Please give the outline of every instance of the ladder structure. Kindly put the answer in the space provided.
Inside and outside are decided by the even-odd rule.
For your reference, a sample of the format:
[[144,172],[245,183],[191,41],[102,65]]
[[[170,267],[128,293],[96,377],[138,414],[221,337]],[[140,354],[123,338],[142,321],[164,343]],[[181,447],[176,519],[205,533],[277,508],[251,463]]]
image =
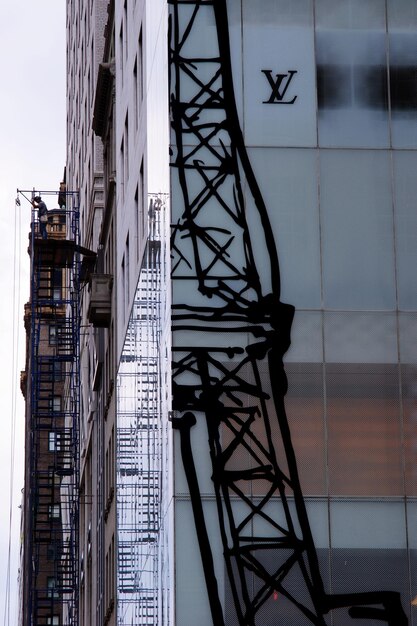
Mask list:
[[149,198],[148,238],[118,373],[117,384],[117,440],[116,449],[118,553],[117,572],[117,588],[118,622],[119,626],[153,626],[161,623],[160,609],[161,601],[159,590],[161,541],[162,457],[161,381],[160,355],[161,333],[161,227],[160,217],[163,207],[163,199],[156,195]]
[[[244,144],[234,93],[226,0],[170,0],[171,123],[173,139],[171,164],[173,188],[179,191],[172,202],[173,366],[173,426],[179,430],[183,463],[189,489],[213,625],[259,626],[277,622],[323,626],[330,623],[329,610],[343,607],[351,618],[378,620],[396,626],[408,624],[398,593],[383,590],[370,593],[331,594],[325,586],[303,495],[284,402],[287,385],[282,359],[289,346],[294,307],[281,301],[278,255],[268,213]],[[227,577],[229,604],[224,602],[224,589],[220,590],[198,477],[201,473],[192,446],[191,429],[199,426],[207,433],[212,480]]]
[[[26,405],[26,461],[24,521],[24,591],[23,626],[78,625],[78,548],[79,422],[80,404],[79,379],[80,293],[82,273],[86,260],[94,261],[95,255],[79,247],[79,219],[78,196],[77,192],[66,192],[66,201],[59,208],[48,211],[47,238],[42,240],[35,208],[32,211],[30,240],[31,276],[30,302],[25,306],[25,322],[27,334],[27,362],[25,375]],[[56,192],[36,192],[49,203]],[[33,192],[18,191],[25,197]]]

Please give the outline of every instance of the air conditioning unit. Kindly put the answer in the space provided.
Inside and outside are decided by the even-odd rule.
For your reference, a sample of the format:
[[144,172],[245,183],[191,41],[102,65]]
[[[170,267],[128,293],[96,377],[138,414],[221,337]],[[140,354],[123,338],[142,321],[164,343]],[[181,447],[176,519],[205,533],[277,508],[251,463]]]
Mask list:
[[112,294],[113,276],[109,274],[102,274],[92,273],[89,278],[89,292],[88,321],[96,327],[109,327],[111,316],[111,300]]

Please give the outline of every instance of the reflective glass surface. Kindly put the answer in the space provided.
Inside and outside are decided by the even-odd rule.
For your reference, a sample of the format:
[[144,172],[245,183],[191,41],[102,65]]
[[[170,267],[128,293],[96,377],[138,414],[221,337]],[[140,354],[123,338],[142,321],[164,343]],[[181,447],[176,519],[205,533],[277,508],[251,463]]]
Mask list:
[[377,151],[334,151],[320,152],[320,180],[321,224],[323,259],[323,287],[325,307],[351,309],[394,309],[396,302],[394,275],[394,249],[390,161],[388,153]]
[[[235,490],[227,515],[235,515],[236,528],[261,542],[270,538],[270,515],[284,527],[284,503],[297,536],[306,530],[296,504],[298,478],[325,591],[341,593],[389,590],[401,592],[406,614],[410,609],[409,588],[415,588],[415,555],[406,548],[417,543],[405,515],[407,500],[417,496],[415,462],[417,446],[416,425],[417,301],[416,182],[415,77],[417,11],[412,0],[244,0],[236,3],[228,0],[234,89],[245,146],[233,144],[239,134],[227,136],[225,145],[232,144],[231,168],[218,170],[206,136],[198,155],[207,170],[185,169],[182,186],[173,181],[173,222],[183,228],[174,254],[173,299],[184,318],[175,321],[174,342],[190,360],[176,377],[199,422],[191,436],[203,507],[213,538],[217,574],[222,557],[220,540],[214,529],[214,483],[220,473],[224,495]],[[282,337],[278,322],[259,351],[264,321],[250,316],[263,299],[241,278],[248,267],[255,269],[263,294],[269,294],[276,283],[271,275],[271,258],[259,213],[260,197],[265,203],[279,260],[282,300],[296,306],[289,348],[284,357],[289,389],[285,396],[286,424],[275,392],[281,381],[279,369],[266,359],[270,338]],[[268,593],[255,618],[263,626],[315,623],[300,613],[284,594]],[[221,579],[221,601],[228,626],[239,625],[232,581],[235,564]],[[178,439],[175,459],[180,516],[192,514],[190,501],[183,507],[182,499],[191,498]],[[286,578],[287,589],[311,610],[312,604],[298,562]],[[193,200],[193,225],[209,234],[203,242],[192,240],[183,212],[185,197]],[[279,496],[268,499],[272,485],[263,473],[265,466],[290,478]],[[255,557],[274,576],[281,555],[274,545]],[[323,618],[336,626],[346,626],[352,621],[345,607]],[[183,554],[178,572],[194,594],[195,579],[185,571],[188,559]],[[200,401],[212,394],[216,397],[218,411],[203,410]],[[244,569],[251,592],[261,589],[256,575]],[[243,300],[245,307],[236,304],[239,320],[230,323],[228,307]],[[214,29],[210,19],[200,47],[203,52]],[[191,526],[189,521],[179,530],[182,549]],[[202,582],[201,564],[194,557],[189,561]],[[263,505],[262,514],[250,516],[248,509]],[[193,620],[198,610],[193,597],[189,601]],[[243,226],[236,216],[242,205],[246,222]],[[232,525],[225,524],[226,543],[231,540]],[[208,110],[200,118],[215,117],[219,111]],[[258,349],[255,362],[247,357]],[[292,448],[298,465],[292,466]],[[243,204],[236,200],[242,190]]]

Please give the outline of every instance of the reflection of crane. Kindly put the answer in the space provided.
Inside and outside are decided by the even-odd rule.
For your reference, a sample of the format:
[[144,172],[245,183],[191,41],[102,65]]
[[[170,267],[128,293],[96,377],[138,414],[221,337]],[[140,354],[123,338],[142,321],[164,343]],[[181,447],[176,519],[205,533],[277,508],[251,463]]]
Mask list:
[[277,594],[286,599],[295,623],[326,625],[324,616],[333,608],[348,607],[351,617],[380,620],[396,626],[408,624],[398,593],[385,591],[370,593],[330,595],[325,592],[301,487],[284,404],[287,384],[282,359],[289,346],[293,307],[280,301],[280,277],[277,253],[267,211],[250,164],[239,125],[232,80],[226,0],[171,0],[171,113],[173,136],[172,175],[181,190],[184,205],[180,211],[173,207],[172,272],[174,295],[173,316],[173,352],[174,426],[180,430],[182,454],[189,487],[214,626],[230,623],[221,608],[189,431],[196,422],[205,419],[208,435],[214,487],[227,571],[234,602],[237,624],[252,626],[263,624],[262,611],[267,600]]

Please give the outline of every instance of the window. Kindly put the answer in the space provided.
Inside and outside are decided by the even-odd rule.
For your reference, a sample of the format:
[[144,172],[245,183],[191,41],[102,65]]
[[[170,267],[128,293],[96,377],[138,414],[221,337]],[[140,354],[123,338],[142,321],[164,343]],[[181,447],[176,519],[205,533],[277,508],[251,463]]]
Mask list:
[[124,194],[125,188],[124,190],[125,182],[125,148],[124,137],[121,142],[120,149],[120,155],[121,177],[121,186],[122,202],[124,198]]
[[59,488],[61,483],[61,477],[55,472],[53,468],[49,467],[48,472],[48,487],[51,488]]
[[124,40],[123,27],[123,22],[122,22],[120,27],[119,36],[119,42],[120,62],[120,67],[121,79],[123,85],[123,73],[124,63],[123,44]]
[[62,298],[62,269],[53,269],[52,276],[52,297],[54,301],[61,300]]
[[63,324],[62,323],[59,323],[55,324],[51,324],[49,327],[49,345],[57,345],[61,337],[61,344],[63,339],[65,339],[65,334],[64,332],[65,328]]
[[125,118],[124,133],[124,173],[127,179],[123,181],[126,186],[128,182],[127,178],[129,175],[129,122],[128,111]]
[[142,235],[145,230],[145,226],[144,193],[144,163],[142,158],[140,167],[139,178],[139,201],[140,203],[139,210],[141,213],[141,229]]
[[125,270],[125,307],[126,313],[128,310],[130,294],[130,261],[129,238],[129,233],[126,238],[125,251],[125,259],[126,263]]
[[[49,380],[61,381],[63,374],[63,362],[54,358],[52,358],[43,361],[40,365],[40,373],[43,381]],[[51,334],[49,331],[49,343],[51,340]]]
[[138,127],[139,112],[138,105],[138,73],[137,69],[138,61],[137,63],[137,56],[135,59],[133,71],[133,104],[134,126],[135,131]]
[[57,598],[59,595],[57,591],[56,590],[56,579],[53,577],[48,577],[47,579],[48,597],[51,598]]
[[139,260],[140,244],[140,238],[141,236],[139,224],[139,188],[137,185],[134,200],[134,215],[135,221],[136,243],[136,259]]
[[112,496],[112,493],[114,489],[115,462],[114,437],[114,427],[111,432],[105,455],[105,484],[106,496],[109,500]]
[[127,59],[128,43],[128,37],[127,16],[127,0],[125,0],[124,4],[123,15],[123,23],[125,28],[124,47],[124,62],[126,63]]
[[112,536],[111,542],[108,549],[105,559],[105,570],[106,574],[105,585],[105,606],[108,607],[113,604],[114,596],[114,592],[115,580],[114,576],[115,562],[115,547],[114,536]]
[[55,381],[61,381],[63,378],[63,365],[62,361],[54,361],[53,364],[53,369]]
[[60,622],[60,620],[59,615],[55,615],[47,617],[47,626],[59,626]]
[[56,543],[50,543],[47,548],[47,560],[52,561],[56,559],[59,553],[58,548]]
[[138,98],[139,104],[142,100],[143,96],[143,60],[144,62],[143,53],[143,43],[142,28],[141,28],[138,41]]
[[123,317],[124,321],[126,318],[126,308],[125,303],[126,283],[125,262],[125,256],[123,256],[121,265],[122,283],[122,287],[123,301],[122,303]]
[[61,447],[61,434],[54,431],[50,431],[48,437],[48,450],[52,452],[57,451],[59,451]]
[[61,396],[54,396],[50,398],[49,403],[50,404],[49,408],[54,412],[61,412],[62,408],[62,401]]
[[49,328],[49,345],[56,345],[57,341],[57,329],[56,325],[50,325]]
[[60,506],[59,504],[55,504],[53,505],[49,505],[48,510],[48,515],[50,519],[60,519]]

